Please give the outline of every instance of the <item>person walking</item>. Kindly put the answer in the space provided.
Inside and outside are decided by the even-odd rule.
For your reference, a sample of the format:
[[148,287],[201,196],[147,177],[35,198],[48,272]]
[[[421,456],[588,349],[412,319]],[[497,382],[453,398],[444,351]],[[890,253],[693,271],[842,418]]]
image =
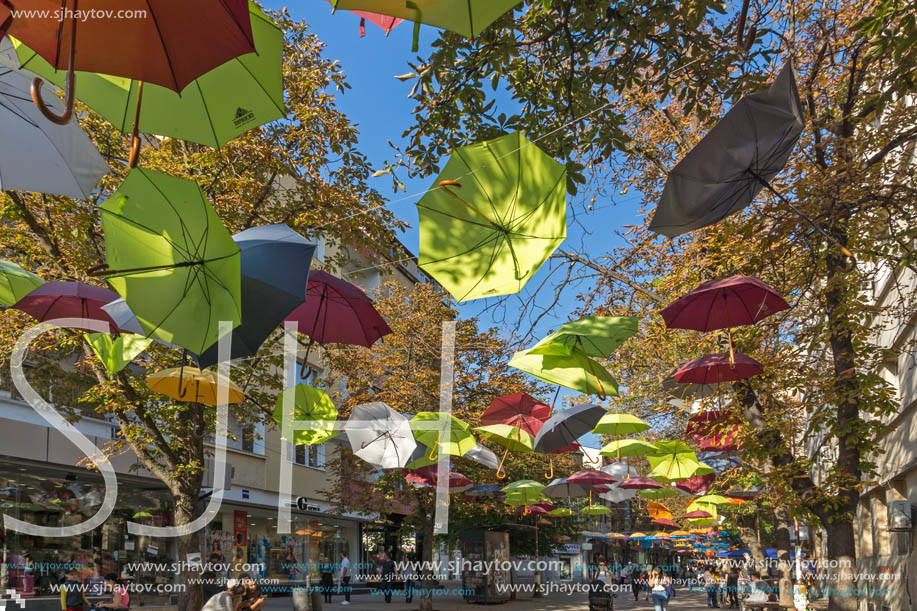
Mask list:
[[323,602],[331,604],[332,600],[332,594],[334,586],[333,579],[333,566],[329,559],[324,555],[320,555],[319,558],[320,582],[320,589],[323,595]]
[[386,604],[391,603],[395,578],[395,564],[390,555],[386,551],[383,555],[381,566],[381,579],[383,587],[384,597]]
[[340,580],[341,588],[345,598],[341,605],[350,605],[351,590],[350,585],[351,576],[350,567],[350,561],[346,551],[342,551],[340,554]]
[[67,570],[65,575],[66,579],[60,590],[60,602],[62,611],[82,611],[91,607],[85,593],[85,586],[83,585],[79,571],[75,569]]
[[719,608],[717,596],[717,580],[713,568],[708,565],[703,574],[703,582],[707,595],[707,608]]
[[737,567],[733,567],[728,574],[726,581],[727,595],[730,608],[739,608],[738,595],[738,587],[739,575]]
[[638,566],[634,566],[630,572],[630,581],[633,595],[635,601],[639,601],[639,595],[642,584],[641,583],[641,572]]
[[672,583],[671,578],[662,571],[654,569],[647,585],[651,595],[654,607],[654,611],[667,611],[668,605],[670,587]]

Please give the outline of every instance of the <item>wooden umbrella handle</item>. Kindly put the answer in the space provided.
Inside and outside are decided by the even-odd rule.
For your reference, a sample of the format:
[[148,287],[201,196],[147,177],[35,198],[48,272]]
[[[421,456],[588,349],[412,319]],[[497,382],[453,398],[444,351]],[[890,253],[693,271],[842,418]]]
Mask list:
[[60,116],[54,113],[43,100],[41,91],[43,84],[43,79],[36,77],[32,82],[30,91],[33,102],[42,115],[50,121],[59,125],[65,125],[72,119],[75,100],[75,64],[77,21],[76,17],[77,5],[77,0],[74,0],[73,5],[74,16],[71,20],[71,36],[69,49],[68,68],[66,80],[64,105],[66,110]]

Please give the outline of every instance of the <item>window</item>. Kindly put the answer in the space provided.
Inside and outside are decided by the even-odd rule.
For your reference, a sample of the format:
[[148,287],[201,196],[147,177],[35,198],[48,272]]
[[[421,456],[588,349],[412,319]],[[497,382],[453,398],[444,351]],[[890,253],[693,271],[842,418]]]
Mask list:
[[254,453],[255,427],[252,425],[243,425],[241,439],[241,450]]
[[317,469],[325,469],[325,445],[296,445],[294,450],[293,461],[296,464]]

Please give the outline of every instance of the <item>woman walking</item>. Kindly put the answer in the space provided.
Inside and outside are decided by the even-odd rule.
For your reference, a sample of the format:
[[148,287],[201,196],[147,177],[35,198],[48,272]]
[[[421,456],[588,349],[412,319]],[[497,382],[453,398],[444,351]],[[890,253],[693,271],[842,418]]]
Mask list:
[[651,593],[652,600],[654,607],[654,611],[667,611],[669,596],[669,588],[672,583],[671,578],[657,569],[653,571],[648,583],[648,589]]

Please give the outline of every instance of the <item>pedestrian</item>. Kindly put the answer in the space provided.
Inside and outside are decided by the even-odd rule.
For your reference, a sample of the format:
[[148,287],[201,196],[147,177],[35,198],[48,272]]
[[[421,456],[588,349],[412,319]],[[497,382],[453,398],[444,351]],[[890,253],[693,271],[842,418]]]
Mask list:
[[112,573],[105,576],[105,583],[107,588],[112,590],[113,599],[109,602],[96,603],[96,608],[125,609],[130,609],[130,597],[128,591],[118,578],[117,574]]
[[603,585],[603,589],[610,592],[610,588],[613,583],[614,579],[612,572],[608,568],[605,562],[600,562],[598,570],[595,576],[595,580],[601,581]]
[[630,573],[630,581],[633,595],[635,601],[639,601],[639,595],[641,587],[641,573],[638,566],[634,566]]
[[730,571],[727,577],[726,584],[728,599],[730,608],[735,608],[739,607],[738,596],[738,583],[739,575],[737,567],[733,567]]
[[333,565],[327,557],[321,554],[319,559],[320,569],[320,588],[323,594],[323,601],[330,604],[332,601],[332,595],[334,586],[333,577]]
[[744,601],[749,602],[768,602],[769,598],[768,592],[769,588],[767,583],[761,579],[761,574],[757,571],[752,571],[751,576],[751,582],[748,587],[748,594]]
[[726,605],[726,591],[727,581],[724,567],[717,570],[717,585],[718,597],[720,605]]
[[340,554],[340,582],[342,591],[346,599],[340,604],[345,605],[350,605],[351,590],[350,585],[351,576],[350,569],[350,562],[346,551],[342,551]]
[[641,587],[644,594],[644,600],[649,602],[650,598],[650,592],[649,581],[651,574],[652,566],[647,566],[641,573]]
[[239,580],[233,579],[229,579],[226,583],[226,589],[213,595],[202,607],[201,611],[236,611],[241,605],[244,597],[247,593],[247,589]]
[[384,597],[386,604],[391,603],[395,578],[395,564],[388,553],[384,552],[382,556],[381,569],[381,579],[383,587]]
[[65,574],[65,580],[60,590],[60,601],[62,611],[82,611],[89,608],[90,604],[85,594],[85,588],[81,580],[80,572],[75,569],[70,569]]
[[708,565],[703,574],[703,581],[707,596],[707,608],[719,608],[717,597],[717,580],[713,568]]
[[667,611],[670,593],[670,586],[673,584],[671,578],[661,571],[657,569],[653,571],[648,583],[648,588],[651,593],[654,611]]

